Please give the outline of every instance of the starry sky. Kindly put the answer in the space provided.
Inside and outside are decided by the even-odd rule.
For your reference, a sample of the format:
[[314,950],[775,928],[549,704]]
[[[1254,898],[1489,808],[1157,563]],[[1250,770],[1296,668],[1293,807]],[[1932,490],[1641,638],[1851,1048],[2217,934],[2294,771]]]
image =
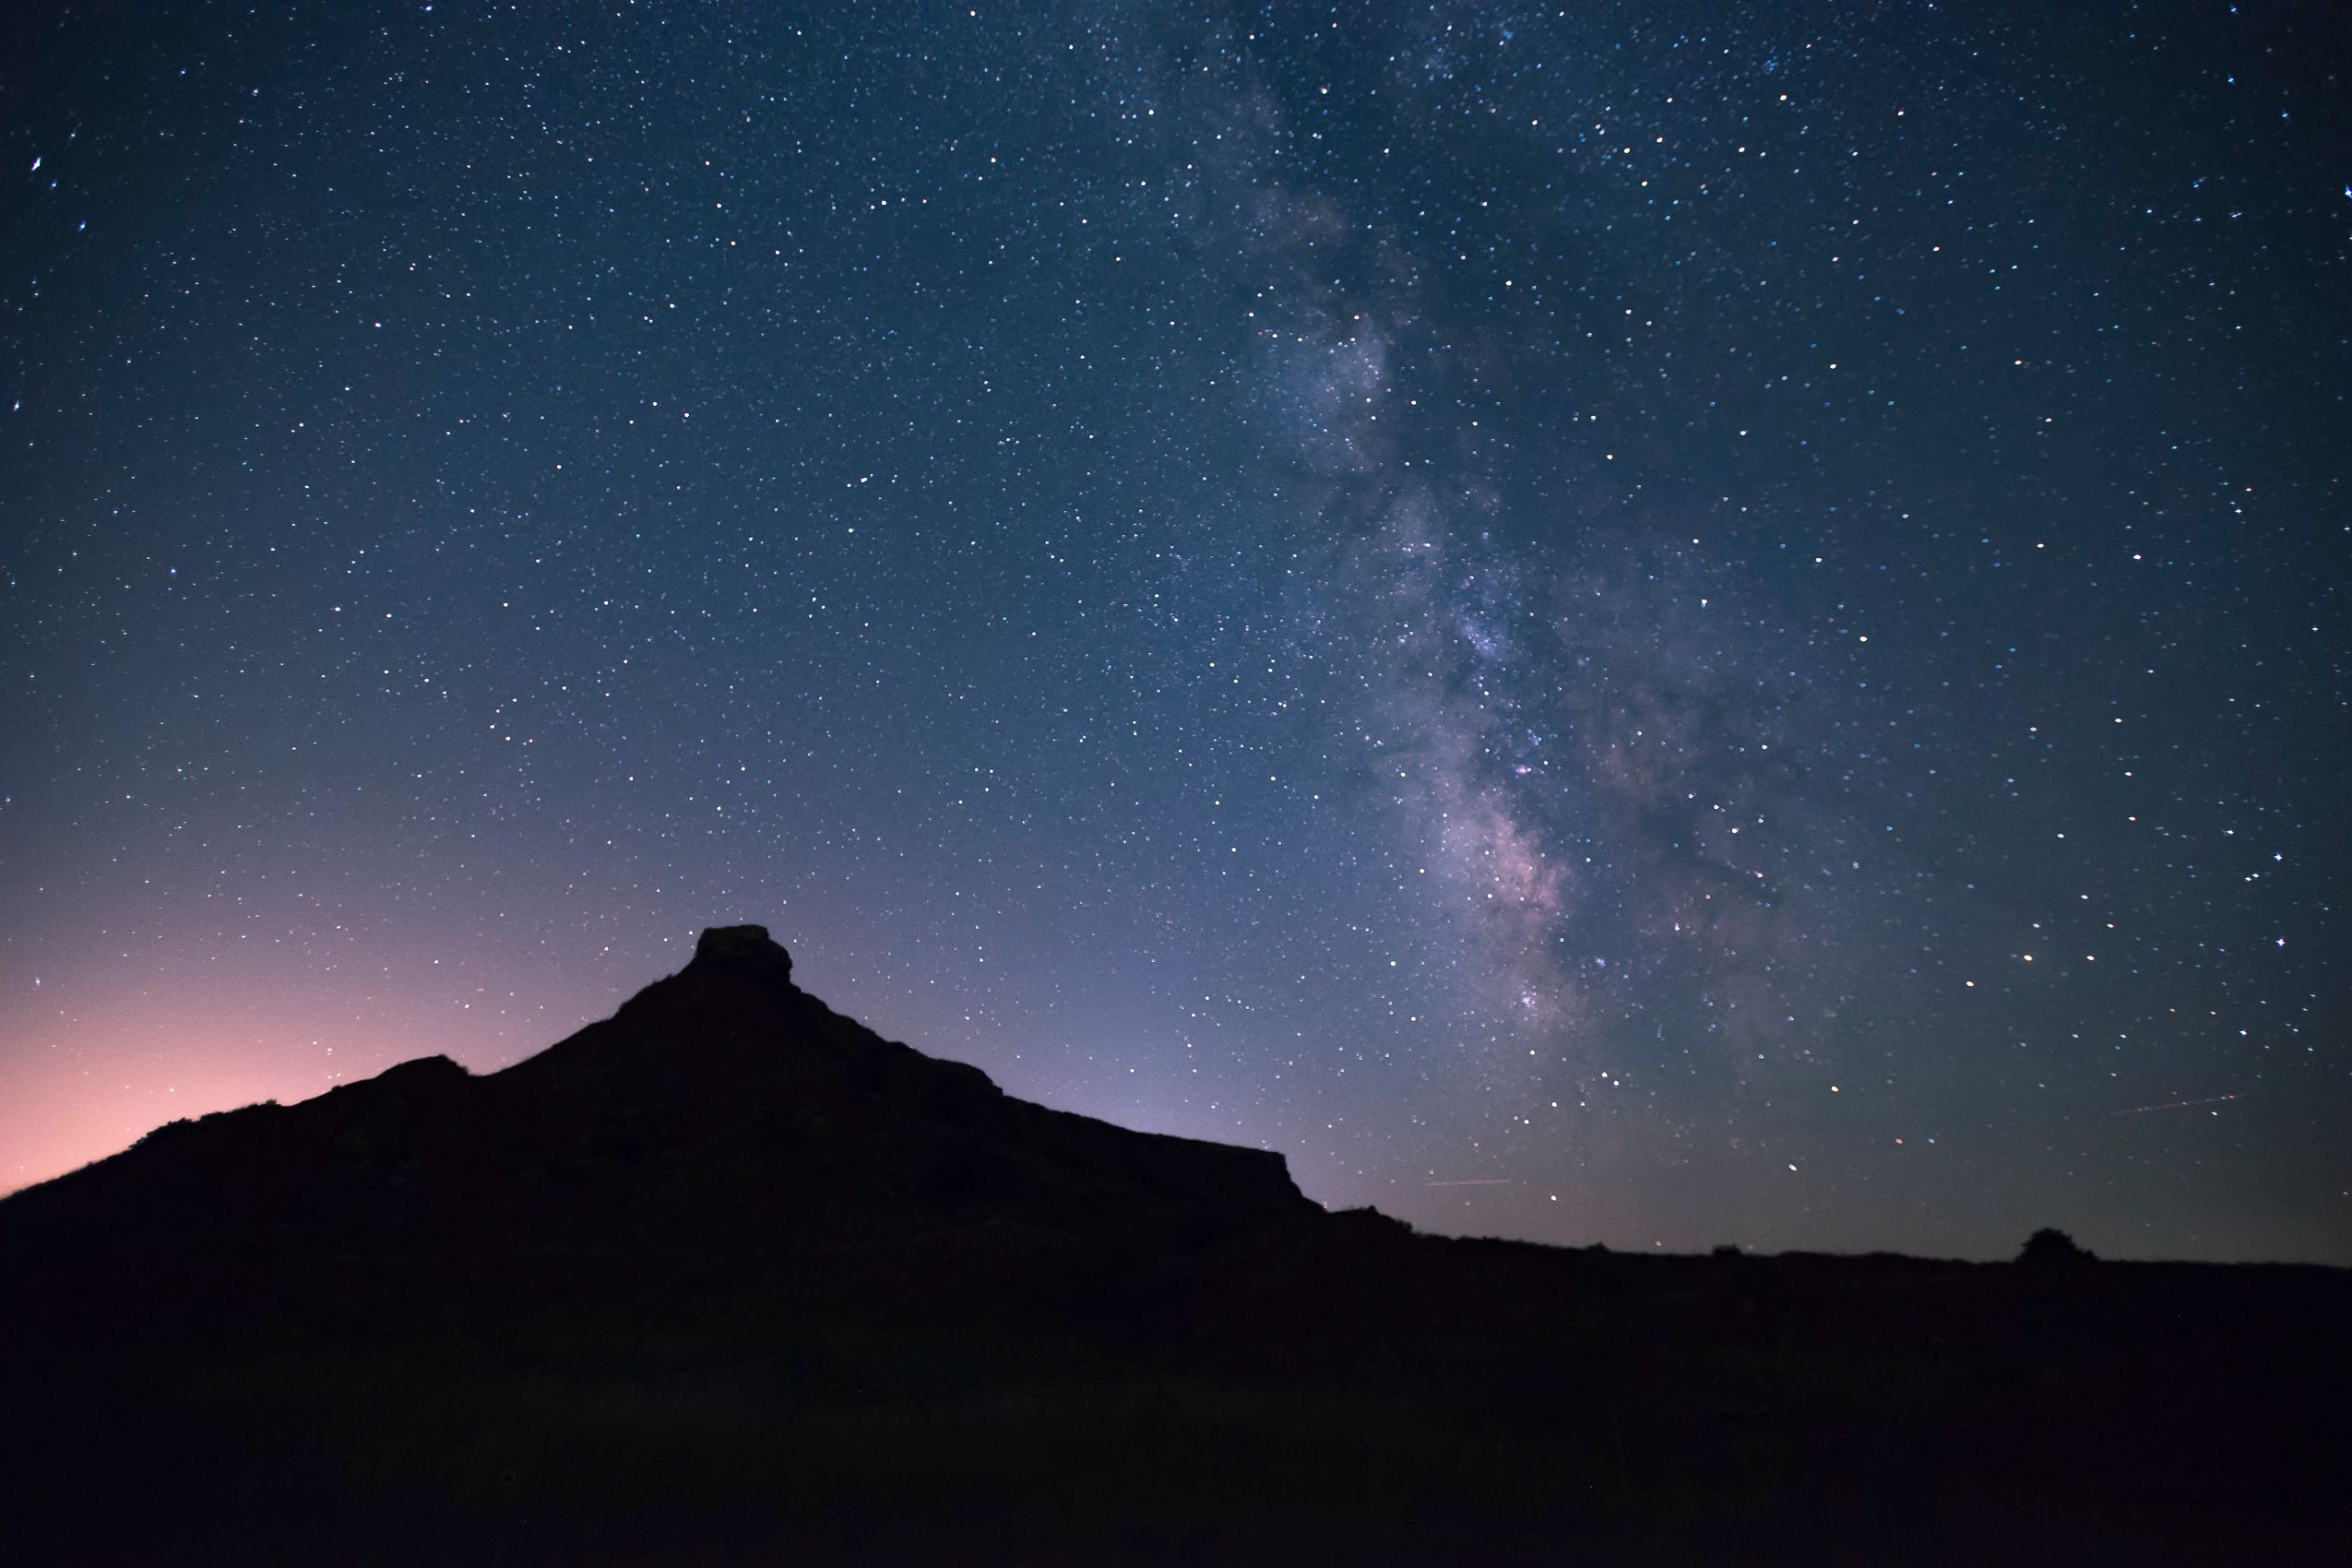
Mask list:
[[705,923],[765,922],[834,1006],[1041,1101],[1140,1127],[1277,1148],[1309,1195],[1446,1230],[1644,1249],[1737,1245],[2001,1257],[2049,1224],[2108,1256],[2352,1261],[2352,1006],[2342,896],[2352,455],[2352,52],[2325,6],[1617,5],[435,5],[77,6],[11,18],[0,62],[0,1187],[55,1175],[176,1116],[315,1093],[436,1050],[485,1072],[528,1056],[683,962]]

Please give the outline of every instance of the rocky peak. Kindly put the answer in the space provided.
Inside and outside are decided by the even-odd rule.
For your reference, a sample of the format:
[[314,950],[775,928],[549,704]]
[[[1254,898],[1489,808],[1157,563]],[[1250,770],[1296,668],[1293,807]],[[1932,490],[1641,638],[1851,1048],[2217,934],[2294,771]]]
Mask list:
[[757,976],[781,985],[791,984],[791,959],[786,949],[773,940],[766,926],[754,924],[706,928],[698,940],[690,970],[726,970]]

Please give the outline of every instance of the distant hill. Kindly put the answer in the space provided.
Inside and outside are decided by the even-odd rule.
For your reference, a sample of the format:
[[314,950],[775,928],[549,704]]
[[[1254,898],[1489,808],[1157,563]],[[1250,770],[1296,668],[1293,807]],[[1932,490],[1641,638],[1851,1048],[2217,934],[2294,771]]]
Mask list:
[[707,931],[690,965],[537,1057],[481,1077],[432,1056],[295,1106],[263,1105],[163,1127],[124,1154],[0,1201],[0,1560],[14,1562],[2018,1562],[2308,1561],[2341,1542],[2352,1478],[2343,1440],[2352,1276],[2325,1269],[2106,1264],[2044,1246],[2041,1265],[1982,1265],[1890,1258],[1649,1258],[1424,1237],[1367,1210],[1333,1216],[1300,1195],[1277,1155],[1130,1131],[1007,1098],[979,1071],[885,1040],[797,988],[789,956],[757,926]]

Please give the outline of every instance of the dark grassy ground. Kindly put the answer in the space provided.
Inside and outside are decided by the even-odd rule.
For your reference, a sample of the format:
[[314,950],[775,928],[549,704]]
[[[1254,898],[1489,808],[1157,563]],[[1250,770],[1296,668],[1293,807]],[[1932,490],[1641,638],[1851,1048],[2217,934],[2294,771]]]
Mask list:
[[683,1312],[639,1298],[552,1318],[514,1300],[448,1302],[409,1320],[159,1333],[130,1357],[10,1347],[6,1497],[12,1562],[2195,1562],[2333,1561],[2346,1538],[2346,1351],[2352,1279],[2333,1271],[2097,1264],[2052,1271],[1877,1259],[1654,1259],[1386,1236],[1226,1256],[1202,1289],[1116,1296],[1100,1287],[1009,1314],[941,1290],[867,1315],[803,1289],[708,1301]]

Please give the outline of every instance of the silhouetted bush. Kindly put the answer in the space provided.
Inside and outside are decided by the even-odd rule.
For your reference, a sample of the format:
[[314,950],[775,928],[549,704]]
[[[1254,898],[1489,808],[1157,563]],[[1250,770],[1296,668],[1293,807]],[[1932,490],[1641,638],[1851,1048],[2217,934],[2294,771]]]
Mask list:
[[2096,1254],[2081,1246],[2067,1233],[2053,1228],[2044,1228],[2034,1232],[2024,1245],[2017,1260],[2022,1264],[2039,1266],[2075,1265],[2096,1262]]

